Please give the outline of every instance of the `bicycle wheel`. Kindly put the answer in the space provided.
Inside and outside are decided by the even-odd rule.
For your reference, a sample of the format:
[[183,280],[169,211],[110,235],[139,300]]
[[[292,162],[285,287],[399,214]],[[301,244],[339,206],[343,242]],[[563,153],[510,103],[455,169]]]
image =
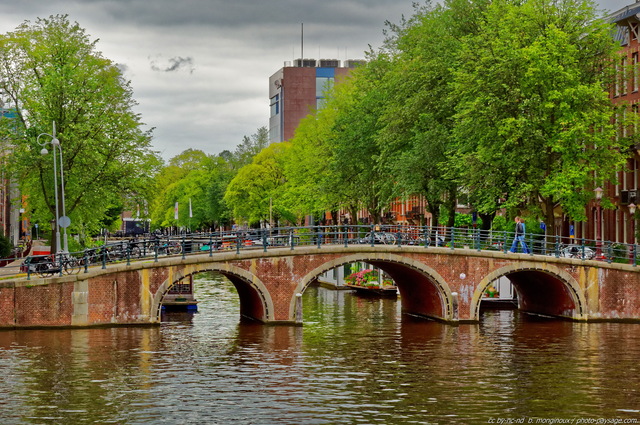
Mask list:
[[64,273],[69,274],[67,275],[73,274],[77,274],[80,272],[81,266],[80,261],[79,263],[78,259],[72,257],[64,261],[63,266]]
[[182,247],[180,243],[176,242],[171,242],[167,247],[167,253],[170,255],[180,254],[182,251]]
[[44,278],[53,276],[55,272],[55,270],[52,263],[41,263],[36,266],[36,271],[39,276]]

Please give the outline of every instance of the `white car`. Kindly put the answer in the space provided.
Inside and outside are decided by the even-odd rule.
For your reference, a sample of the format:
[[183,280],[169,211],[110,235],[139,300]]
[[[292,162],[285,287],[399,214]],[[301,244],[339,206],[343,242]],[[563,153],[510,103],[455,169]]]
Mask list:
[[572,258],[585,259],[590,260],[595,258],[595,251],[589,247],[575,244],[571,244],[565,246],[560,249],[560,257]]

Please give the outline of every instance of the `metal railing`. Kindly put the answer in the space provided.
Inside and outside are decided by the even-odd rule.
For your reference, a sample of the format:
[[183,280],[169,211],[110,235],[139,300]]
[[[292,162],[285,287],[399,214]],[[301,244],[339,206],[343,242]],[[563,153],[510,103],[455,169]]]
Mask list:
[[[257,229],[175,235],[171,236],[161,235],[137,239],[122,240],[79,252],[27,257],[21,268],[29,279],[34,273],[44,277],[58,275],[86,272],[91,265],[105,268],[111,263],[129,264],[133,261],[144,259],[158,261],[160,257],[205,254],[212,256],[216,252],[253,250],[260,249],[265,252],[273,248],[287,248],[292,250],[301,246],[314,246],[320,249],[324,246],[379,245],[414,246],[426,249],[435,247],[451,249],[469,249],[479,251],[492,251],[511,252],[515,233],[504,231],[486,231],[475,228],[458,228],[387,225],[341,225],[329,226],[288,227],[266,229]],[[517,251],[533,256],[550,256],[631,264],[636,267],[638,260],[637,245],[625,244],[538,234],[529,234],[523,239],[527,249],[520,243],[516,244]]]

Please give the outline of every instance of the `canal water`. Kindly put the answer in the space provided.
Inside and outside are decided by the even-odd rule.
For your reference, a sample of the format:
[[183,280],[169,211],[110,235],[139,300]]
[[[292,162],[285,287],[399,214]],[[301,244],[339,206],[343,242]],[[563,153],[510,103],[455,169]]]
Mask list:
[[161,327],[126,327],[97,329],[0,331],[0,424],[432,424],[549,423],[563,419],[600,421],[583,423],[640,423],[640,325],[613,323],[582,324],[531,317],[514,311],[486,311],[480,324],[454,326],[402,316],[398,300],[361,298],[352,293],[312,287],[304,293],[304,327],[267,326],[239,321],[239,298],[233,286],[220,276],[205,273],[195,281],[196,295],[200,302],[198,314],[167,314]]

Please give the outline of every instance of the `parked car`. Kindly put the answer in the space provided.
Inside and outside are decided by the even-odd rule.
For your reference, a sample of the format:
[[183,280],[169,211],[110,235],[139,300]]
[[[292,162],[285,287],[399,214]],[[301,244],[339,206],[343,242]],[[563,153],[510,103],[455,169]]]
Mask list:
[[572,258],[585,259],[590,260],[594,258],[596,254],[594,250],[589,247],[575,244],[570,244],[562,247],[559,253],[561,257]]
[[[430,246],[435,246],[439,247],[444,246],[446,245],[446,241],[444,237],[439,235],[434,238],[430,237],[427,238],[427,245]],[[417,239],[417,245],[424,245],[424,238],[425,237],[421,236]]]
[[[373,244],[396,244],[397,240],[396,234],[391,232],[373,232]],[[367,233],[364,237],[359,239],[358,242],[360,244],[369,244],[372,242],[372,238],[371,233]]]
[[48,264],[52,262],[52,258],[51,255],[41,255],[39,256],[29,256],[21,263],[20,267],[20,271],[24,273],[30,272],[34,273],[38,272],[44,268],[46,268]]

